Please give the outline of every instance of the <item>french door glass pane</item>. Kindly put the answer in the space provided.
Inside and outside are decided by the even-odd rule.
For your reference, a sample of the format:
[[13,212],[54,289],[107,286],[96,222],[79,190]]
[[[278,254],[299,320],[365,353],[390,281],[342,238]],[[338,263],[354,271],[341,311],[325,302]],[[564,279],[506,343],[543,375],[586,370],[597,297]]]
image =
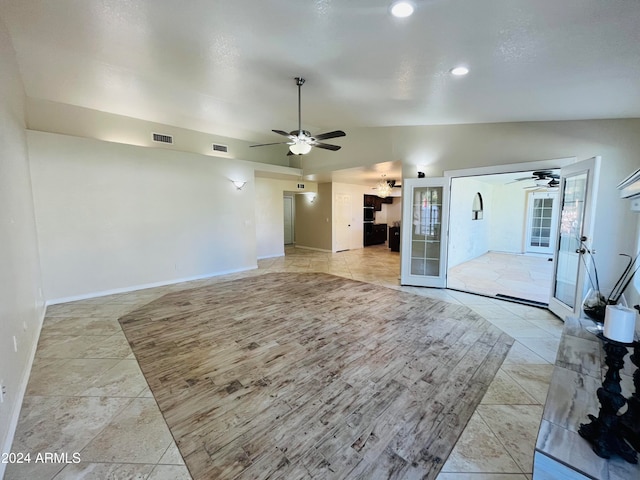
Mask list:
[[412,208],[412,217],[411,268],[411,275],[438,276],[440,271],[440,257],[442,210],[443,187],[420,187],[413,189]]
[[580,254],[576,252],[580,247],[584,219],[587,178],[587,172],[566,178],[561,213],[559,247],[557,259],[557,265],[556,280],[554,286],[554,297],[572,309],[576,305],[577,287],[576,283],[578,276]]

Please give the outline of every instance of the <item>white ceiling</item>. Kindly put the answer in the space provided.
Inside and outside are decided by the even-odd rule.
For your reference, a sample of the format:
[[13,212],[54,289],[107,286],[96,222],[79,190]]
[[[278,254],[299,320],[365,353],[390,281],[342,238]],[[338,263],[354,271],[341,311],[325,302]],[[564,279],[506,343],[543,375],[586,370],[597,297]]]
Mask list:
[[[293,130],[297,128],[297,88],[292,77],[303,76],[303,127],[313,133],[357,127],[604,118],[640,117],[640,4],[639,0],[415,0],[416,13],[408,19],[395,19],[388,14],[390,0],[192,0],[188,1],[148,0],[0,0],[0,16],[10,32],[28,97],[49,100],[255,142],[280,140],[270,129]],[[461,63],[471,68],[467,77],[453,77],[448,70]]]

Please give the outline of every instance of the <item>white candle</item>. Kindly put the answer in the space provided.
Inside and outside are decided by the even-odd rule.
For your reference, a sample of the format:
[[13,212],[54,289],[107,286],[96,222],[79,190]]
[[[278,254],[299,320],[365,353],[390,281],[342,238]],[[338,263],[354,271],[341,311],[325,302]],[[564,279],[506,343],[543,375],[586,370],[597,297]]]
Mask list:
[[619,305],[607,305],[605,311],[604,332],[604,336],[612,340],[624,343],[630,343],[634,341],[636,318],[636,310]]

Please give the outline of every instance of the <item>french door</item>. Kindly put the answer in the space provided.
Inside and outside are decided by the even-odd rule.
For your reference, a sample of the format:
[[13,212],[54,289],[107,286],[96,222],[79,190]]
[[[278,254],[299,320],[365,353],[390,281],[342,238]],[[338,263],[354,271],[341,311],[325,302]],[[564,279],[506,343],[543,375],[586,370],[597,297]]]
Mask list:
[[403,180],[403,194],[401,234],[401,284],[442,288],[446,287],[447,232],[449,213],[449,178],[440,177],[438,178],[416,178]]
[[531,253],[553,254],[555,247],[553,240],[555,236],[558,212],[557,204],[558,192],[533,192],[529,194],[527,222],[526,252]]
[[587,249],[592,249],[593,221],[595,210],[597,180],[599,169],[600,157],[596,157],[561,168],[561,186],[560,195],[561,209],[555,257],[555,266],[549,302],[549,309],[563,320],[568,316],[578,315],[585,290],[585,262],[582,258]]

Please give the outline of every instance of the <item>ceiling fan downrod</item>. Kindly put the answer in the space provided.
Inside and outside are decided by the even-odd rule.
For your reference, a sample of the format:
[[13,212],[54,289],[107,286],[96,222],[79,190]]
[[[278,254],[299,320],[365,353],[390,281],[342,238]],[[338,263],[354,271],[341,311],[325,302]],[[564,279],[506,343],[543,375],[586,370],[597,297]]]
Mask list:
[[301,124],[301,86],[305,83],[305,79],[301,77],[295,77],[296,83],[298,87],[298,121],[299,119],[298,126],[298,138],[301,138],[302,131]]

